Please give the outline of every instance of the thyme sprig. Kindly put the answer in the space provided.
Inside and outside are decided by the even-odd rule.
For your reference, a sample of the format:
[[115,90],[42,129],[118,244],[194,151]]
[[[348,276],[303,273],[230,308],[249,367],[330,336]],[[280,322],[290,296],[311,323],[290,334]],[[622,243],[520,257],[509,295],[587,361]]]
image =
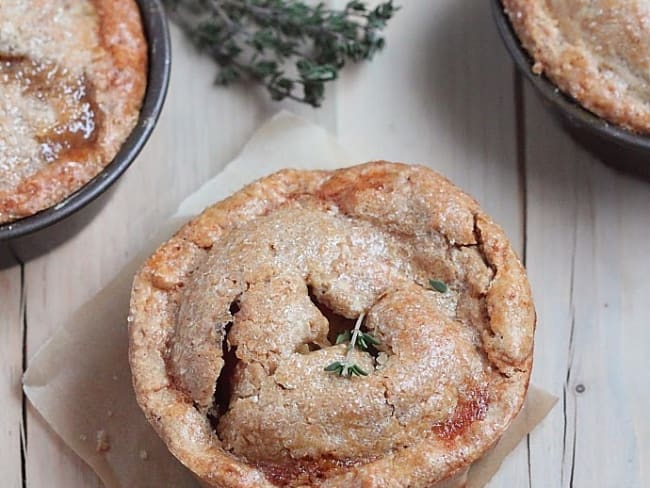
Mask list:
[[263,83],[273,100],[291,99],[309,104],[315,107],[320,106],[324,98],[325,84],[337,78],[339,70],[347,63],[370,59],[386,44],[381,32],[398,9],[391,0],[383,2],[371,9],[364,1],[352,0],[341,10],[325,8],[324,4],[311,5],[299,0],[165,0],[175,19],[189,35],[198,48],[214,59],[221,68],[215,82],[226,85],[245,80],[253,80]]
[[370,334],[360,330],[365,314],[361,314],[357,319],[353,332],[345,331],[338,335],[335,342],[337,345],[349,341],[347,348],[346,356],[343,362],[337,361],[331,363],[323,369],[328,372],[334,372],[340,376],[346,376],[350,377],[354,375],[359,376],[368,376],[367,372],[357,365],[351,362],[352,356],[352,352],[357,346],[360,350],[367,351],[372,346],[380,345],[380,341]]

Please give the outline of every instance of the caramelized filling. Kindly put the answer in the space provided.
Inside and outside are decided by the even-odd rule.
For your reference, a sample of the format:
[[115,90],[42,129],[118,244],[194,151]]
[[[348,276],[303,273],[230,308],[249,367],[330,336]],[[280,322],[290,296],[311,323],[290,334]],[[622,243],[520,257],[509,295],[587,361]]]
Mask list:
[[43,162],[50,163],[64,158],[70,161],[84,162],[87,154],[95,149],[101,122],[101,113],[95,99],[93,86],[84,74],[74,75],[67,70],[50,61],[37,61],[24,56],[13,56],[0,53],[0,80],[3,84],[10,83],[18,84],[23,95],[47,104],[54,114],[55,123],[43,120],[34,137],[40,147],[40,157]]
[[259,462],[255,463],[256,468],[263,472],[268,481],[277,486],[283,487],[308,484],[312,484],[320,480],[326,479],[339,472],[357,465],[363,464],[372,460],[323,458],[318,460],[306,459],[298,459],[287,463]]
[[[226,412],[230,404],[232,394],[235,371],[238,361],[236,354],[236,348],[229,345],[228,340],[228,335],[231,328],[232,328],[233,322],[226,323],[224,338],[222,342],[222,355],[224,363],[216,383],[215,390],[213,411],[210,415],[210,420],[215,430],[218,422],[218,418]],[[239,305],[237,301],[233,301],[230,306],[229,311],[233,318],[239,311]]]
[[488,409],[488,395],[486,391],[482,390],[475,390],[469,396],[460,399],[451,418],[444,422],[434,425],[433,432],[440,438],[444,440],[452,440],[463,433],[476,421],[485,419]]

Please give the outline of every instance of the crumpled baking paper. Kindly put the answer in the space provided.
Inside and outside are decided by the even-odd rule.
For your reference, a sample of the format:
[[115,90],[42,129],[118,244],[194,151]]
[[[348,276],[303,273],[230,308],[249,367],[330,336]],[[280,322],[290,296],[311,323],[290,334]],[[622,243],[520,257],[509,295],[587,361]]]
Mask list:
[[[30,401],[57,434],[85,461],[92,467],[107,488],[197,488],[197,481],[169,452],[147,422],[135,401],[127,356],[128,340],[126,319],[132,278],[141,262],[184,222],[211,204],[227,196],[251,181],[285,167],[312,169],[317,168],[327,169],[352,164],[349,154],[323,128],[283,111],[263,125],[245,146],[240,154],[217,175],[181,202],[175,215],[161,225],[161,232],[151,239],[148,248],[142,250],[139,257],[123,269],[112,282],[77,311],[34,356],[24,376],[24,390]],[[524,408],[499,443],[482,459],[471,466],[466,478],[467,488],[484,487],[497,470],[505,457],[546,415],[557,400],[549,394],[531,386]]]

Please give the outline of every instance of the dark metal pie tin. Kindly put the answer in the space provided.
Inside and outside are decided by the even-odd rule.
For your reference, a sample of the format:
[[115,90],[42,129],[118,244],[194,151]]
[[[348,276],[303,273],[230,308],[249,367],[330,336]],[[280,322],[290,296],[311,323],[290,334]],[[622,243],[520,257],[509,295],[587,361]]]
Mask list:
[[612,124],[585,109],[575,100],[561,91],[547,78],[533,73],[532,68],[533,61],[521,44],[504,10],[501,0],[491,0],[493,13],[501,38],[519,70],[534,87],[554,113],[559,115],[562,123],[575,140],[607,165],[628,173],[650,180],[650,136],[641,135]]
[[171,62],[171,44],[166,15],[160,0],[137,0],[148,45],[148,76],[147,85],[138,121],[136,125],[112,161],[96,176],[81,188],[57,204],[33,215],[15,221],[0,225],[0,241],[14,238],[35,232],[58,222],[74,213],[94,200],[107,190],[126,170],[140,152],[151,134],[161,112],[169,83]]

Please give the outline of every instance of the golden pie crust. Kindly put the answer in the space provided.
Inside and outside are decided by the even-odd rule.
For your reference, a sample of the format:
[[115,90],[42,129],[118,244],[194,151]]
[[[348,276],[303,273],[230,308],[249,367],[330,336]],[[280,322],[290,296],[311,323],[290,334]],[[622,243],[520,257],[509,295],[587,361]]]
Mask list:
[[[137,400],[152,425],[175,456],[209,487],[305,486],[382,488],[403,486],[429,488],[461,473],[499,439],[523,404],[531,371],[535,314],[526,274],[500,227],[481,211],[476,202],[440,175],[425,167],[376,161],[336,171],[283,170],[251,184],[201,213],[155,252],[134,277],[129,320],[130,361]],[[369,376],[346,378],[324,370],[329,363],[344,360],[346,344],[333,345],[335,336],[362,314],[364,329],[381,342],[374,351],[354,351],[353,359]],[[432,290],[431,278],[448,284],[447,292]]]
[[569,94],[587,109],[610,122],[641,133],[650,134],[650,2],[646,0],[613,1],[609,0],[503,0],[504,7],[523,45],[534,59],[533,71],[538,74],[544,74],[563,91]]
[[1,0],[0,5],[0,160],[0,224],[34,214],[61,201],[92,179],[111,161],[137,122],[146,85],[147,67],[147,48],[138,7],[134,0]]

